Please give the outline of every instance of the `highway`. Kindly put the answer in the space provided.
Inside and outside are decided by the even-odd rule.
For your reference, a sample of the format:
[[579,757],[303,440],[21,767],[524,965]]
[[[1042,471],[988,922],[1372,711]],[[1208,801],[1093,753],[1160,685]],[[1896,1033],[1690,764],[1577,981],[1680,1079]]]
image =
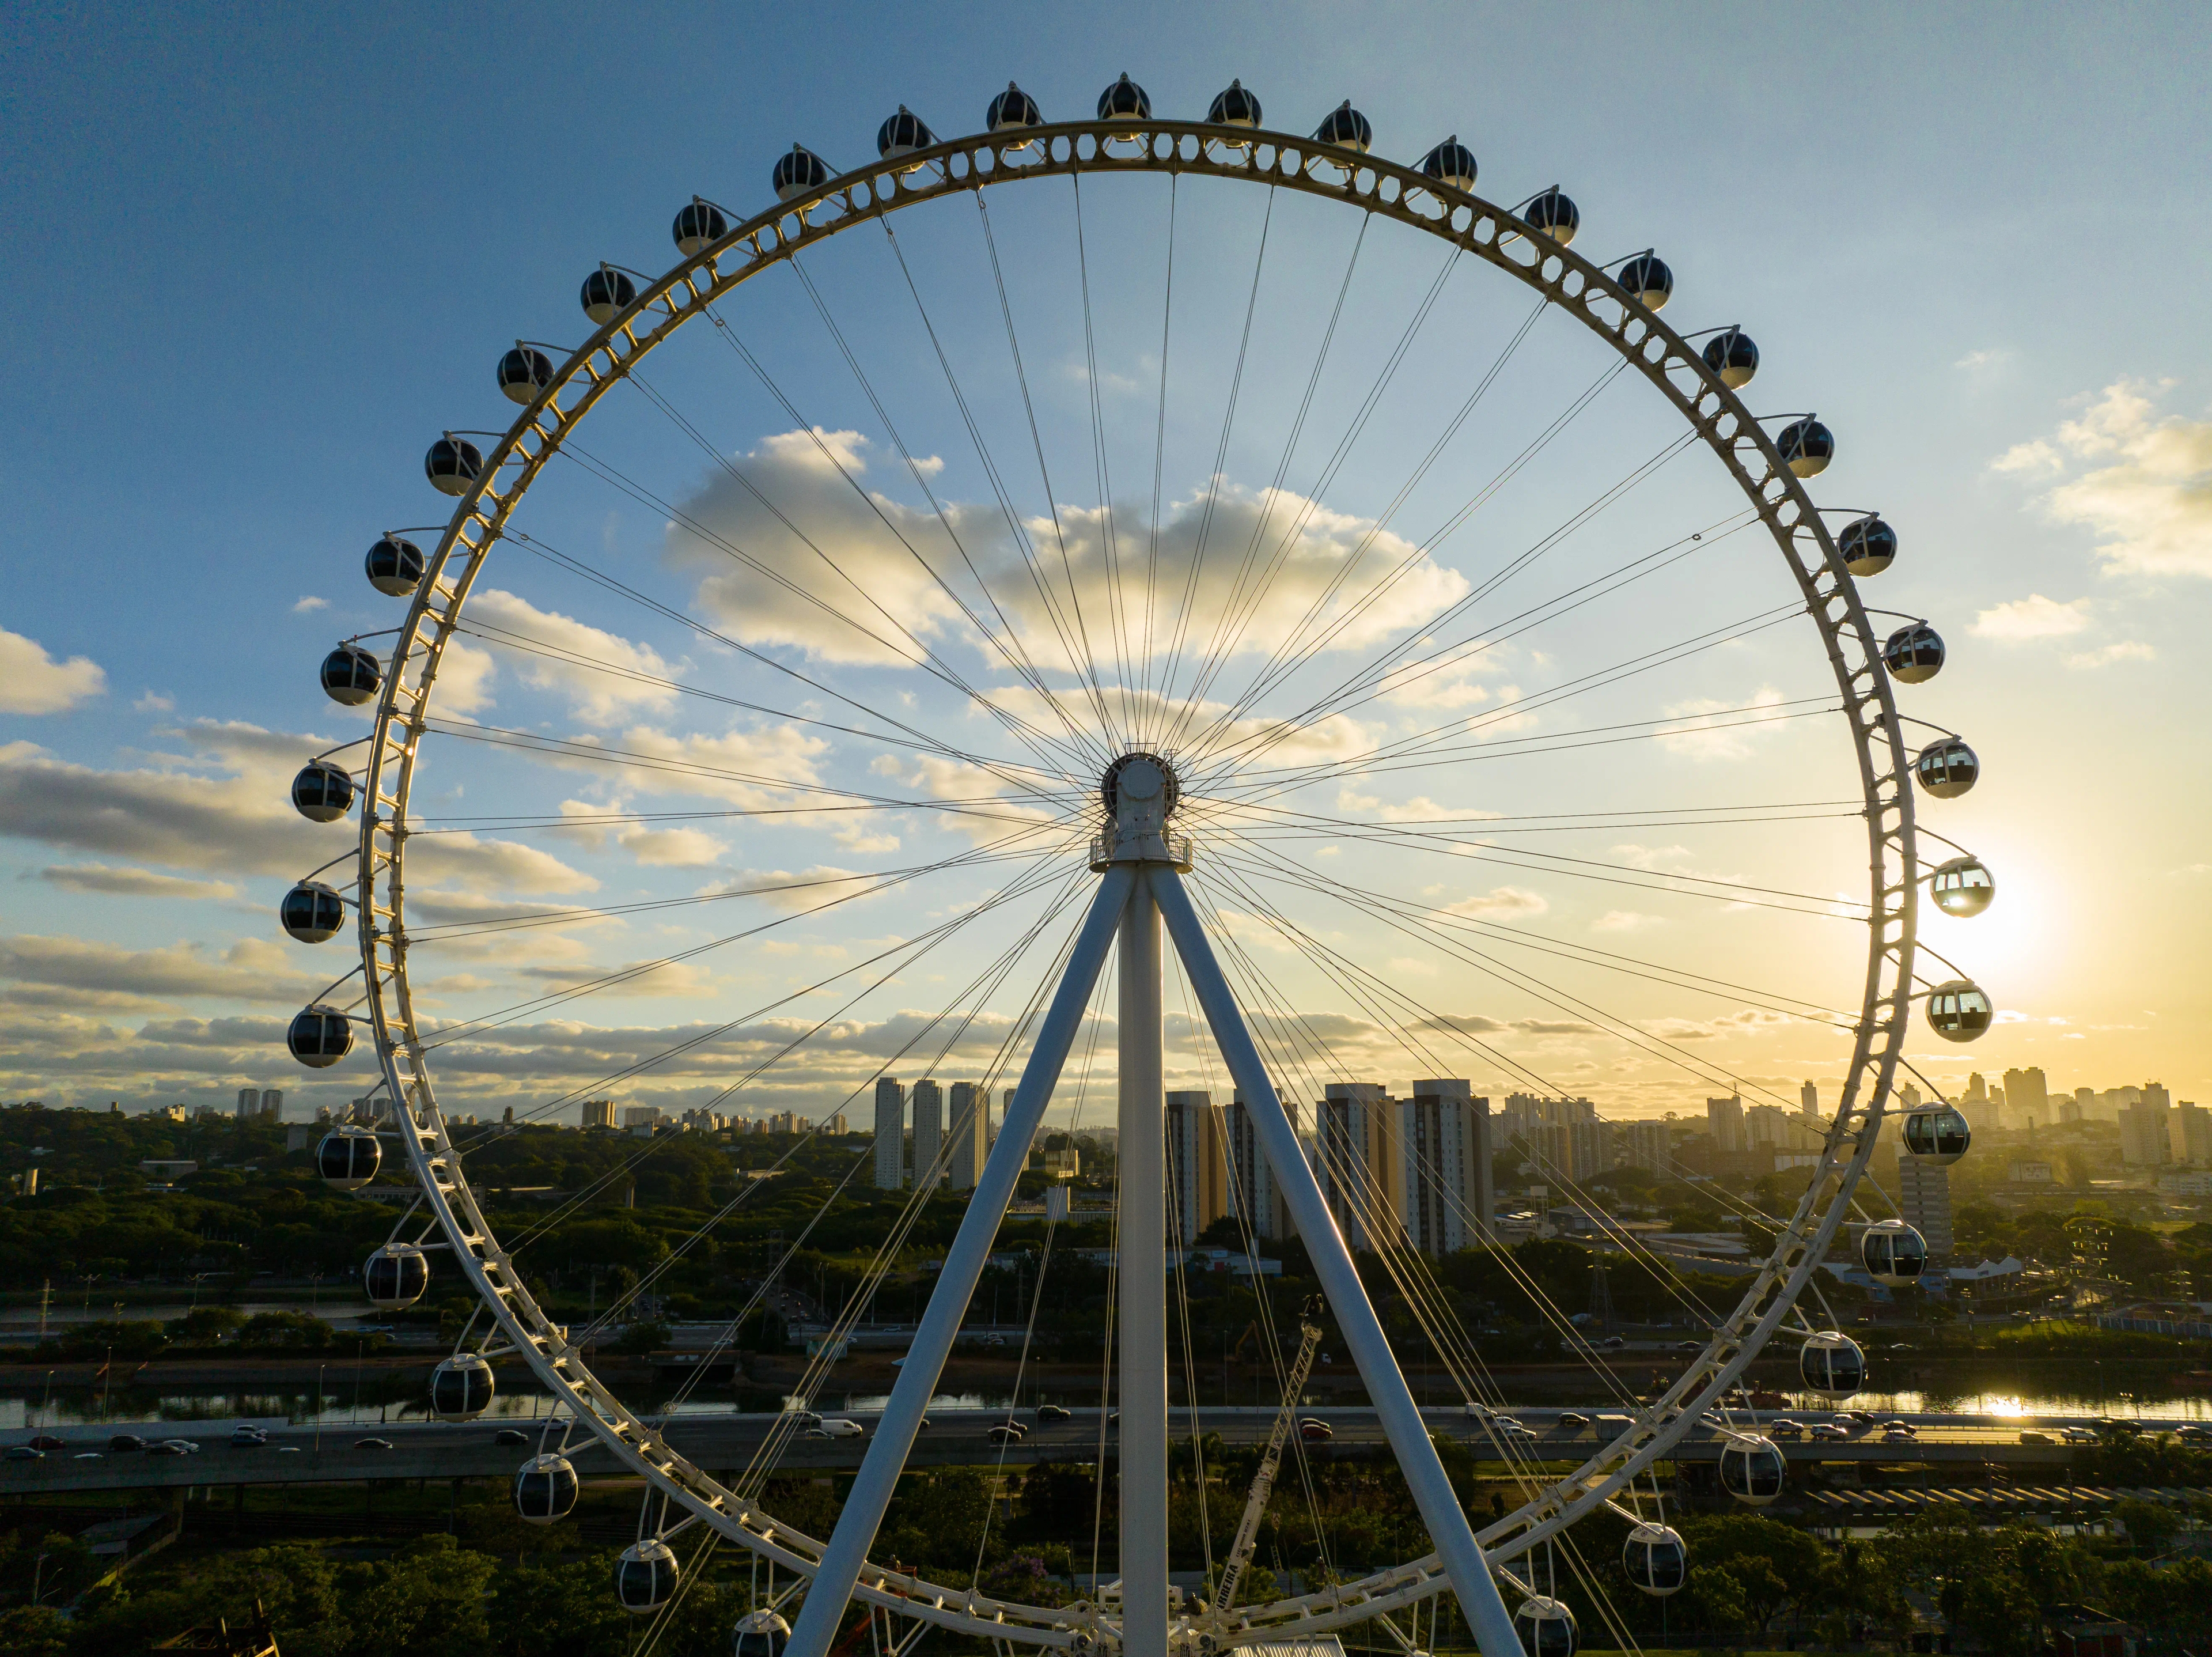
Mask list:
[[[0,1496],[33,1496],[81,1491],[436,1478],[507,1477],[536,1448],[538,1424],[489,1417],[472,1423],[301,1424],[263,1418],[269,1441],[246,1448],[230,1444],[234,1421],[70,1426],[45,1429],[63,1446],[33,1459],[0,1459]],[[2063,1467],[2070,1452],[2058,1439],[2063,1428],[2093,1428],[2095,1417],[2002,1417],[1922,1413],[1881,1417],[1912,1424],[1917,1440],[1894,1443],[1862,1422],[1840,1441],[1783,1440],[1779,1446],[1791,1462],[1855,1462]],[[933,1414],[908,1463],[918,1467],[1091,1462],[1097,1456],[1101,1422],[1094,1408],[1063,1422],[1036,1423],[1031,1410],[1014,1412],[1029,1432],[1003,1451],[986,1436],[1006,1411],[960,1410]],[[668,1444],[696,1465],[722,1473],[746,1467],[777,1417],[765,1413],[675,1416],[659,1425]],[[1512,1438],[1518,1454],[1553,1463],[1577,1460],[1626,1427],[1625,1414],[1594,1411],[1589,1426],[1562,1425],[1560,1409],[1526,1408],[1511,1412],[1531,1433]],[[793,1437],[776,1461],[779,1473],[807,1474],[858,1468],[866,1440]],[[1332,1453],[1378,1451],[1385,1443],[1371,1410],[1315,1406],[1301,1416],[1328,1423]],[[1241,1446],[1264,1442],[1275,1411],[1257,1408],[1201,1410],[1200,1428]],[[1468,1447],[1480,1460],[1502,1459],[1485,1424],[1456,1408],[1425,1410],[1432,1430]],[[167,1458],[107,1448],[117,1432],[174,1435],[202,1445],[198,1453]],[[1723,1438],[1710,1422],[1692,1429],[1674,1454],[1682,1462],[1713,1461]],[[620,1476],[615,1460],[592,1441],[570,1453],[585,1478]],[[1737,1410],[1729,1418],[1739,1430],[1784,1418],[1785,1412]],[[1808,1424],[1836,1417],[1797,1410],[1786,1417]],[[529,1443],[500,1444],[499,1434],[521,1429]],[[2044,1433],[2053,1443],[2021,1444],[2023,1430]],[[1173,1431],[1188,1435],[1188,1416],[1176,1410]],[[384,1440],[391,1449],[356,1447],[362,1439]],[[9,1433],[9,1444],[24,1444],[31,1432]],[[847,1416],[872,1431],[873,1416]]]

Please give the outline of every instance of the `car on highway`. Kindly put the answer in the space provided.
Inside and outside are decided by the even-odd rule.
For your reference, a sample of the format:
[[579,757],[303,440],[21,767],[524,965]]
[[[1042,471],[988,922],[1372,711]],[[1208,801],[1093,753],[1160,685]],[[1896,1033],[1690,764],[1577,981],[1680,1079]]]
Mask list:
[[1625,1337],[1617,1335],[1606,1337],[1599,1343],[1601,1349],[1607,1350],[1620,1350],[1625,1349],[1627,1343]]
[[1591,1424],[1591,1417],[1578,1411],[1568,1410],[1561,1412],[1557,1420],[1558,1428],[1565,1430],[1577,1431]]
[[824,1436],[843,1439],[864,1437],[865,1429],[862,1423],[849,1418],[824,1418],[818,1429]]
[[1883,1441],[1900,1444],[1916,1442],[1916,1435],[1910,1428],[1885,1428],[1880,1435]]
[[1498,1417],[1492,1423],[1494,1432],[1503,1436],[1519,1438],[1533,1438],[1536,1435],[1534,1429],[1516,1419],[1510,1417]]
[[260,1447],[267,1445],[270,1438],[266,1429],[250,1424],[241,1424],[233,1429],[229,1441],[232,1447]]
[[1917,1437],[1917,1428],[1901,1419],[1893,1419],[1881,1424],[1883,1433],[1901,1435],[1905,1436]]
[[2179,1440],[2189,1442],[2204,1442],[2212,1440],[2212,1428],[2200,1423],[2184,1423],[2174,1429],[2175,1436]]
[[1806,1429],[1804,1424],[1790,1418],[1778,1418],[1767,1423],[1766,1436],[1777,1440],[1796,1440],[1804,1438]]
[[199,1442],[179,1437],[161,1441],[161,1444],[173,1447],[177,1453],[188,1455],[199,1453],[204,1447]]
[[121,1433],[110,1438],[107,1447],[111,1451],[121,1453],[142,1451],[147,1447],[147,1440],[138,1435]]
[[2043,1432],[2033,1430],[2024,1430],[2019,1435],[2018,1442],[2023,1446],[2050,1445],[2055,1442],[2051,1435]]
[[356,1440],[353,1447],[361,1450],[387,1452],[392,1451],[396,1447],[391,1441],[380,1437],[371,1436]]
[[31,1447],[47,1452],[58,1451],[67,1447],[64,1440],[48,1435],[40,1434],[33,1436],[27,1441]]
[[24,1461],[44,1459],[46,1453],[28,1444],[19,1444],[8,1447],[4,1453],[4,1459],[9,1460]]
[[2061,1429],[2060,1436],[2063,1442],[2069,1444],[2093,1444],[2097,1441],[2098,1435],[2094,1429],[2075,1426]]
[[986,1429],[987,1441],[996,1445],[1005,1446],[1018,1444],[1024,1436],[1020,1428],[1003,1423],[994,1423]]
[[1685,1339],[1674,1343],[1673,1349],[1683,1352],[1700,1352],[1704,1350],[1704,1344],[1695,1340]]
[[1073,1412],[1067,1407],[1049,1404],[1037,1405],[1035,1414],[1039,1423],[1070,1420]]
[[787,1411],[797,1424],[802,1427],[820,1427],[823,1418],[819,1413],[806,1410],[801,1409]]
[[188,1453],[178,1444],[166,1440],[149,1444],[145,1447],[144,1454],[149,1457],[181,1457]]
[[1298,1422],[1298,1433],[1303,1441],[1312,1442],[1325,1441],[1334,1438],[1334,1430],[1330,1424],[1318,1418],[1307,1417]]
[[529,1435],[521,1430],[513,1428],[503,1428],[495,1433],[493,1441],[495,1445],[507,1447],[523,1445],[529,1441]]
[[1836,1441],[1844,1440],[1849,1436],[1847,1429],[1832,1422],[1818,1422],[1813,1424],[1808,1430],[1810,1438],[1816,1441]]
[[1869,1427],[1878,1425],[1876,1418],[1871,1412],[1861,1410],[1838,1412],[1838,1420],[1852,1422]]
[[76,1453],[72,1459],[77,1460],[86,1460],[104,1459],[103,1453],[97,1451],[88,1451]]

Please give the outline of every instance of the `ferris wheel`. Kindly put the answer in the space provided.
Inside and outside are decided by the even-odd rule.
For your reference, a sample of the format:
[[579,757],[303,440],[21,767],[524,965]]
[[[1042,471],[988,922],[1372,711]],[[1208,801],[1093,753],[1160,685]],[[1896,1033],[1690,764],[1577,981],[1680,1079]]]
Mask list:
[[[1920,978],[1920,885],[1953,917],[1986,909],[1994,881],[1968,851],[1923,868],[1914,800],[1965,794],[1980,762],[1955,732],[1910,740],[1896,696],[1943,666],[1942,639],[1917,616],[1879,627],[1856,588],[1899,556],[1893,527],[1856,508],[1834,532],[1808,490],[1838,447],[1817,416],[1746,403],[1761,354],[1743,326],[1670,327],[1674,274],[1653,248],[1585,258],[1581,209],[1556,186],[1498,206],[1456,137],[1407,166],[1382,160],[1348,101],[1305,137],[1272,129],[1239,83],[1196,122],[1164,119],[1125,75],[1084,121],[1056,123],[1010,84],[974,137],[944,142],[904,107],[881,125],[877,162],[842,171],[799,145],[772,162],[775,205],[749,216],[696,197],[675,215],[676,264],[656,277],[603,262],[583,278],[581,344],[514,344],[495,378],[519,412],[502,432],[442,432],[424,471],[455,508],[428,551],[394,529],[368,553],[370,584],[408,606],[396,629],[343,641],[322,664],[324,691],[374,716],[372,734],[310,762],[292,799],[319,823],[362,811],[349,884],[304,880],[283,900],[285,930],[308,943],[356,928],[361,964],[292,1023],[293,1055],[328,1067],[367,1037],[418,1200],[364,1270],[373,1302],[406,1307],[450,1270],[482,1307],[431,1385],[435,1414],[467,1421],[491,1406],[495,1360],[526,1364],[559,1417],[514,1480],[522,1517],[550,1523],[578,1500],[573,1446],[595,1441],[648,1490],[615,1587],[628,1609],[659,1613],[685,1590],[687,1538],[749,1549],[786,1584],[735,1630],[738,1657],[824,1656],[855,1605],[918,1628],[1077,1652],[1211,1652],[1379,1622],[1412,1650],[1421,1606],[1453,1593],[1483,1652],[1568,1657],[1578,1633],[1555,1587],[1579,1520],[1624,1517],[1630,1586],[1667,1595],[1692,1569],[1656,1477],[1688,1433],[1718,1425],[1720,1488],[1753,1507],[1784,1493],[1784,1457],[1730,1407],[1747,1366],[1774,1339],[1795,1347],[1808,1391],[1848,1398],[1868,1367],[1818,1291],[1832,1244],[1884,1285],[1916,1282],[1928,1248],[1867,1181],[1918,998],[1938,1037],[1971,1041],[1994,1008],[1963,972]],[[741,1476],[698,1466],[592,1371],[584,1338],[547,1313],[469,1180],[468,1154],[504,1127],[456,1122],[437,1087],[515,1024],[657,985],[844,924],[830,957],[648,1052],[593,1051],[609,1087],[681,1074],[724,1042],[725,1098],[796,1075],[855,1101],[897,1067],[1019,1077],[852,1490],[826,1537],[790,1527],[762,1501],[778,1453],[809,1421],[801,1398]],[[1668,1282],[1700,1337],[1677,1378],[1560,1459],[1518,1435],[1427,1257],[1500,1235],[1486,1172],[1447,1174],[1429,1141],[1300,1130],[1387,1043],[1421,1075],[1468,1069],[1548,1097],[1547,1040],[1598,1044],[1679,1080],[1765,1098],[1668,1008],[1714,1008],[1820,1037],[1845,1079],[1812,1137],[1794,1208],[1753,1214],[1774,1240],[1730,1306],[1707,1306],[1620,1215],[1606,1176],[1560,1136],[1528,1141],[1529,1173],[1589,1221],[1593,1244]],[[1022,1604],[876,1557],[877,1534],[1055,1089],[1090,1069],[1111,1001],[1117,1142],[1112,1386],[1101,1386],[1098,1465],[1118,1466],[1119,1581],[1072,1605]],[[1235,1090],[1226,1198],[1246,1244],[1296,1234],[1413,1496],[1431,1551],[1252,1604],[1170,1587],[1170,1388],[1183,1207],[1164,1130],[1170,1059]],[[1377,1255],[1522,1500],[1485,1523],[1462,1510],[1355,1261]],[[612,967],[560,964],[506,1003],[459,972],[530,937],[740,911],[728,929]],[[452,883],[471,857],[565,894],[592,886],[545,845],[633,858],[634,894],[609,903],[476,899]],[[1804,973],[1752,985],[1669,960],[1686,929]],[[951,986],[869,1065],[851,1061],[854,1023],[920,983]],[[382,1166],[374,1129],[346,1126],[317,1151],[325,1179],[356,1190]],[[1902,1122],[1906,1155],[1955,1161],[1968,1126],[1938,1098]],[[726,832],[791,851],[791,868],[696,887]],[[1526,1281],[1528,1307],[1609,1386],[1612,1371],[1568,1309]],[[1499,1020],[1438,1004],[1437,962],[1521,1012]],[[913,1192],[875,1276],[949,1161],[918,1141]],[[489,717],[489,676],[567,720]],[[1861,833],[1870,873],[1862,896],[1832,889]],[[1717,803],[1709,759],[1765,786]],[[687,706],[725,722],[711,731],[664,728]],[[542,1119],[582,1097],[566,1090],[514,1114]]]

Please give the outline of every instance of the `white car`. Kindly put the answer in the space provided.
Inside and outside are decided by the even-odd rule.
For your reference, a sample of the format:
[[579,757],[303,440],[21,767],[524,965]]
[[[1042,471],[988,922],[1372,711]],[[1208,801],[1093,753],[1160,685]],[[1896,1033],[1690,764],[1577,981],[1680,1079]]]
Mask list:
[[862,1423],[849,1419],[839,1418],[825,1418],[820,1422],[820,1430],[831,1438],[860,1438],[864,1436],[865,1429]]

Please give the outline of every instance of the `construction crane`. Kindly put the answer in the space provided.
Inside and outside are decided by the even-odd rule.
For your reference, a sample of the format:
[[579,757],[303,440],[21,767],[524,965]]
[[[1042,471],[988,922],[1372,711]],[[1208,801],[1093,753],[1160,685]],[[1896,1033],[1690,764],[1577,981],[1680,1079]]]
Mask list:
[[1301,1345],[1287,1380],[1284,1401],[1253,1481],[1247,1503],[1224,1567],[1212,1608],[1217,1617],[1225,1618],[1235,1604],[1237,1590],[1253,1555],[1261,1520],[1269,1499],[1285,1447],[1293,1427],[1303,1388],[1311,1370],[1323,1331],[1316,1320],[1324,1308],[1324,1298],[1316,1295],[1306,1301],[1301,1313]]

